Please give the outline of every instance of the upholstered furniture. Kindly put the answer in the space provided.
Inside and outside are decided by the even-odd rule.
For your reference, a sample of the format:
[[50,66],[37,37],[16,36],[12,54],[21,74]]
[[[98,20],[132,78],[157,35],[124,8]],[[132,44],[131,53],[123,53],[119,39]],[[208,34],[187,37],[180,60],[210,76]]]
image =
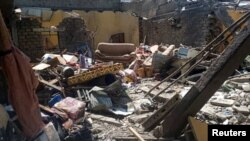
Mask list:
[[100,60],[105,62],[112,61],[116,63],[120,63],[127,64],[131,63],[136,57],[135,51],[136,49],[135,45],[130,43],[103,43],[103,42],[98,44],[97,49],[95,52],[95,58],[96,60]]

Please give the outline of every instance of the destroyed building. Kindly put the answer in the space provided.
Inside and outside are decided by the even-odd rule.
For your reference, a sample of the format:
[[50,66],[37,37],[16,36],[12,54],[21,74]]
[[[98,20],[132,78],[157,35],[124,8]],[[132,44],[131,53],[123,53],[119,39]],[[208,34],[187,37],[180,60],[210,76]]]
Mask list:
[[156,140],[177,141],[207,141],[216,139],[209,136],[212,128],[224,129],[228,128],[249,131],[250,117],[250,87],[249,76],[250,66],[249,49],[250,39],[249,18],[250,1],[231,0],[100,0],[8,0],[0,3],[0,141],[112,141]]

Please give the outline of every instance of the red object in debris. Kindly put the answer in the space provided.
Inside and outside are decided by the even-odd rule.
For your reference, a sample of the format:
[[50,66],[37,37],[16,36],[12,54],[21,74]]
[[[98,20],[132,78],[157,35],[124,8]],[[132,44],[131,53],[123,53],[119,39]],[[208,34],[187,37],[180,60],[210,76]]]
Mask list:
[[18,116],[19,121],[22,126],[22,130],[26,136],[30,139],[38,135],[39,132],[43,129],[44,125],[41,116],[39,106],[38,99],[35,93],[35,91],[38,85],[38,81],[35,76],[34,72],[32,70],[28,57],[23,54],[19,49],[12,47],[11,39],[6,26],[2,17],[1,12],[0,13],[0,51],[3,52],[10,51],[0,57],[0,62],[8,82],[9,90],[8,96],[9,100]]
[[137,47],[136,50],[136,54],[144,54],[144,49],[141,47]]
[[73,67],[76,66],[76,63],[67,62],[66,64]]
[[81,117],[84,116],[85,108],[85,103],[83,102],[70,97],[68,97],[59,102],[54,105],[55,108],[63,111],[67,113],[69,117],[73,120],[76,120]]

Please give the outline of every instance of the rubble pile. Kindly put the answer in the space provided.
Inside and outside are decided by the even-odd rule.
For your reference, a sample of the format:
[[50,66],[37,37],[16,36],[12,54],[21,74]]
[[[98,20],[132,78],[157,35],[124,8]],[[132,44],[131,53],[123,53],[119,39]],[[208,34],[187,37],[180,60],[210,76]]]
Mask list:
[[[162,134],[166,127],[164,125],[169,121],[165,118],[172,118],[169,115],[173,116],[173,111],[181,107],[181,111],[195,105],[201,106],[204,105],[198,114],[189,114],[200,120],[204,121],[209,124],[222,124],[226,125],[235,124],[250,124],[250,96],[247,94],[250,90],[250,85],[249,81],[250,77],[249,68],[250,62],[249,55],[245,60],[243,64],[228,78],[217,92],[213,95],[205,105],[206,98],[202,99],[204,103],[194,104],[188,100],[193,98],[197,101],[195,94],[199,95],[204,94],[205,85],[209,85],[209,81],[215,81],[211,78],[205,78],[208,83],[203,84],[200,80],[212,72],[210,77],[215,76],[216,72],[215,64],[223,54],[218,54],[211,52],[216,46],[196,47],[190,47],[182,44],[179,46],[165,44],[157,45],[149,45],[141,44],[137,48],[134,44],[126,43],[99,43],[97,49],[94,54],[88,55],[90,51],[88,48],[81,48],[74,52],[68,52],[66,49],[61,52],[51,52],[44,54],[39,63],[33,64],[31,69],[26,56],[6,41],[6,46],[10,48],[7,53],[14,51],[15,54],[7,57],[12,57],[12,65],[16,67],[14,71],[9,67],[4,68],[5,72],[12,70],[8,74],[11,76],[8,84],[17,84],[11,78],[20,73],[18,81],[24,80],[22,85],[14,85],[13,93],[17,90],[22,90],[19,95],[9,97],[15,103],[6,103],[0,106],[0,130],[0,137],[4,140],[11,137],[18,137],[20,141],[31,140],[37,141],[44,140],[54,141],[107,140],[166,140]],[[27,122],[30,114],[33,116],[29,125]],[[183,113],[179,113],[181,118],[186,116],[184,111]],[[27,100],[20,105],[21,99]],[[8,60],[3,63],[8,67]],[[186,107],[180,104],[183,100]],[[217,88],[211,88],[214,93]],[[31,127],[37,130],[31,132]],[[23,58],[23,64],[19,62]],[[24,109],[29,112],[23,113]],[[185,129],[184,134],[189,130]],[[14,60],[19,57],[21,59]]]
[[[100,60],[94,60],[82,54],[64,52],[61,54],[48,53],[43,56],[40,63],[33,65],[33,69],[40,83],[36,93],[39,100],[43,122],[47,124],[45,128],[51,132],[49,138],[56,140],[75,141],[84,139],[93,140],[113,140],[135,139],[134,130],[146,139],[155,139],[152,133],[144,131],[142,127],[143,123],[152,116],[154,112],[162,107],[165,103],[174,97],[183,98],[193,85],[206,70],[210,63],[216,55],[212,54],[209,59],[203,61],[189,73],[186,77],[177,78],[183,73],[189,69],[184,67],[179,74],[176,74],[172,80],[165,82],[152,91],[149,91],[162,81],[162,79],[171,74],[191,58],[195,56],[199,53],[200,49],[187,47],[183,45],[177,48],[173,45],[157,45],[151,46],[141,45],[134,50],[136,56],[132,62],[119,63],[119,59],[112,62],[107,62]],[[218,90],[205,106],[201,110],[195,118],[205,121],[209,124],[249,124],[250,120],[249,112],[250,110],[250,98],[248,94],[250,90],[249,77],[249,74],[236,75],[226,81],[219,91]],[[247,57],[244,70],[246,74],[247,66]],[[179,80],[179,82],[172,86],[174,80]],[[150,98],[146,97],[149,93]],[[11,106],[5,106],[6,109]],[[163,94],[159,94],[162,90]]]
[[[39,6],[46,7],[46,1],[34,8],[37,2],[28,8],[16,6],[13,2],[11,17],[2,14],[0,10],[0,141],[114,141],[154,140],[173,141],[203,141],[206,137],[202,130],[212,124],[229,125],[250,125],[250,57],[249,53],[250,33],[248,21],[250,17],[249,7],[249,3],[214,2],[188,1],[181,2],[177,1],[160,2],[148,1],[117,2],[118,9],[110,8],[116,13],[103,13],[99,16],[96,12],[89,15],[88,11],[96,10],[100,12],[108,10],[109,8],[102,9],[102,4],[87,3],[84,8],[80,5],[65,1],[61,6],[52,8],[38,8]],[[121,15],[117,15],[117,11],[128,11],[122,8],[134,9],[139,6],[143,7],[132,11],[131,15],[126,13],[126,17],[132,15],[138,26],[127,29],[132,26],[120,19]],[[98,25],[95,32],[88,30],[87,25],[93,28],[92,22],[100,24],[106,30],[98,30]],[[140,39],[144,36],[143,44],[136,45]],[[105,14],[114,16],[114,20],[108,17],[102,18]],[[236,13],[230,13],[240,7],[244,8]],[[144,17],[145,13],[156,13],[148,17]],[[63,7],[64,13],[54,11]],[[25,54],[23,52],[36,48],[29,53]],[[59,19],[63,19],[57,27],[53,25],[59,23]],[[83,20],[82,15],[88,17],[86,21]],[[92,4],[96,6],[87,10]],[[113,30],[112,23],[117,26]],[[42,28],[42,26],[50,26],[50,28]],[[132,35],[140,35],[138,39]],[[38,61],[31,63],[30,59]],[[105,23],[103,19],[110,20]],[[135,43],[125,43],[125,39],[129,42]],[[113,6],[112,1],[108,5]],[[106,27],[106,23],[112,25]],[[75,11],[73,7],[80,10]],[[81,12],[80,8],[86,10]],[[26,13],[21,11],[26,9]],[[105,36],[110,36],[109,40]],[[48,49],[45,53],[43,49]]]
[[197,118],[210,124],[236,125],[240,124],[245,125],[249,125],[250,123],[250,99],[249,94],[248,94],[250,90],[249,75],[249,69],[248,71],[249,63],[249,56],[247,56],[242,64],[239,69],[235,71],[234,75],[233,75],[229,78],[224,83],[221,87],[210,99],[208,103],[204,105],[204,106],[201,110],[197,115]]
[[242,76],[236,76],[233,78],[226,81],[220,90],[216,92],[212,98],[209,101],[201,110],[196,117],[210,124],[220,124],[229,125],[234,124],[232,125],[239,124],[245,124],[249,125],[250,123],[250,98],[248,93],[249,91],[249,84],[248,80],[249,74],[246,74]]
[[[144,96],[144,95],[169,73],[176,69],[189,58],[197,54],[199,49],[194,49],[183,47],[177,49],[174,45],[158,45],[150,46],[142,45],[136,48],[134,60],[126,62],[117,60],[110,62],[106,62],[106,60],[95,60],[84,55],[87,54],[81,51],[76,53],[64,52],[60,54],[52,53],[48,53],[43,56],[40,63],[34,64],[32,68],[36,75],[39,81],[39,85],[36,92],[38,97],[43,121],[48,126],[44,127],[52,133],[48,138],[55,138],[52,140],[64,140],[68,141],[86,138],[90,140],[101,140],[112,139],[116,137],[125,138],[134,134],[130,132],[135,128],[142,133],[146,137],[151,138],[140,128],[140,124],[165,102],[181,91],[179,84],[167,91],[167,95],[158,96],[154,102]],[[163,86],[159,87],[158,91],[170,82],[166,82]],[[118,48],[122,44],[113,44]],[[154,96],[157,92],[153,92],[150,96]],[[113,43],[105,44],[107,47]]]
[[[41,63],[34,66],[33,69],[36,73],[42,86],[38,93],[39,100],[43,99],[42,109],[49,109],[65,119],[61,123],[68,133],[68,135],[65,139],[72,135],[71,130],[77,122],[76,121],[83,118],[86,122],[90,123],[89,129],[93,132],[91,136],[93,140],[105,140],[117,138],[123,139],[133,135],[129,129],[133,127],[147,138],[153,138],[152,134],[143,131],[140,124],[151,115],[155,110],[159,108],[172,97],[180,92],[184,86],[179,84],[174,85],[171,89],[166,91],[167,93],[156,97],[154,102],[145,97],[147,92],[156,85],[159,81],[182,65],[187,59],[196,55],[200,49],[193,49],[182,45],[179,49],[172,45],[157,45],[151,46],[141,45],[134,50],[136,56],[133,61],[124,62],[113,58],[114,62],[106,62],[106,58],[104,60],[96,60],[94,61],[83,54],[75,54],[71,55],[66,53],[62,54],[45,54],[42,59]],[[166,83],[157,90],[152,92],[149,96],[153,96],[171,82],[164,82]],[[48,98],[44,100],[44,91],[49,92]],[[112,43],[106,44],[102,43],[108,49]],[[119,47],[119,44],[114,44],[114,46]],[[74,103],[71,107],[70,103]]]

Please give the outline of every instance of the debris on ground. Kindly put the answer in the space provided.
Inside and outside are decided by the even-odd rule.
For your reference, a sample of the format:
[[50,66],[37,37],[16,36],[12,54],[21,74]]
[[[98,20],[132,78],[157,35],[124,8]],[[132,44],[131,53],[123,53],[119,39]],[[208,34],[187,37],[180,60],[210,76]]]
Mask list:
[[[248,19],[244,16],[235,23],[229,26],[217,37],[204,47],[196,47],[172,44],[160,44],[148,45],[144,42],[137,46],[132,43],[120,43],[100,42],[92,56],[89,50],[79,50],[75,52],[66,50],[46,52],[41,58],[36,58],[40,62],[30,64],[27,57],[12,43],[3,19],[0,14],[0,43],[6,48],[0,49],[1,65],[0,71],[5,72],[8,87],[1,83],[0,84],[11,90],[8,95],[9,102],[0,105],[0,140],[17,138],[21,141],[31,140],[38,141],[95,141],[152,140],[161,140],[178,141],[188,138],[196,128],[187,121],[191,118],[193,123],[197,119],[205,124],[236,125],[250,125],[250,57],[245,42],[249,40],[249,29],[245,29],[235,35],[228,31],[235,31]],[[221,44],[225,45],[229,46],[219,53],[217,50]],[[226,41],[230,38],[235,38],[235,40]]]

